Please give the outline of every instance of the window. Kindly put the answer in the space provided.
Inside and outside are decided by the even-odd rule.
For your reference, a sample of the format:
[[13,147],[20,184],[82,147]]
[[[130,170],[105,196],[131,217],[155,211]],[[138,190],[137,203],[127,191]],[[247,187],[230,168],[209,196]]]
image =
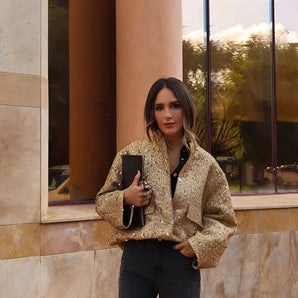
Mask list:
[[275,28],[275,41],[276,45],[275,49],[276,65],[276,86],[277,108],[277,159],[278,163],[277,172],[277,181],[278,191],[282,191],[298,190],[298,111],[298,102],[297,98],[298,90],[298,23],[296,15],[298,4],[295,0],[276,1],[275,10],[276,23]]
[[69,191],[65,195],[64,186],[68,185],[69,175],[69,51],[68,0],[62,1],[49,1],[48,13],[49,23],[49,112],[49,191],[49,202],[69,200]]
[[290,0],[284,1],[258,0],[207,0],[195,1],[183,0],[183,79],[189,88],[196,103],[198,110],[196,131],[201,145],[214,156],[226,174],[232,194],[249,193],[269,193],[298,191],[298,118],[297,114],[298,70],[298,22],[294,14],[298,7],[297,1]]
[[92,202],[97,192],[103,184],[116,151],[115,141],[116,137],[115,117],[115,1],[103,1],[91,0],[87,2],[82,0],[49,0],[49,124],[49,203]]

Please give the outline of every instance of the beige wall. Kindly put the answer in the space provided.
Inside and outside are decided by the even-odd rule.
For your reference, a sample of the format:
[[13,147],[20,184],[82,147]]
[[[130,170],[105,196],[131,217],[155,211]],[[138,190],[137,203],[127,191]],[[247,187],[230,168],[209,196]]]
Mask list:
[[[110,228],[108,224],[101,220],[73,221],[47,224],[42,224],[40,218],[46,218],[49,213],[47,209],[47,173],[48,119],[47,86],[47,0],[1,0],[0,37],[1,42],[0,53],[0,229],[0,297],[48,297],[75,297],[86,298],[95,297],[112,298],[117,297],[117,280],[121,251],[108,246],[107,237]],[[298,274],[297,270],[298,256],[298,208],[286,209],[237,211],[239,226],[238,235],[233,237],[228,248],[217,269],[202,270],[202,297],[298,297]],[[123,48],[119,47],[117,52],[135,47],[135,59],[130,56],[130,63],[125,67],[125,54],[118,56],[119,82],[117,89],[121,109],[118,109],[119,119],[123,125],[131,112],[131,107],[137,109],[134,113],[141,113],[141,103],[135,104],[128,89],[144,82],[136,97],[141,99],[156,75],[181,75],[181,53],[176,44],[173,48],[173,59],[170,45],[175,44],[179,29],[174,20],[180,13],[180,1],[127,1],[119,0],[117,4],[118,18],[124,18],[125,13],[130,12],[129,16],[133,21],[125,19],[129,34],[123,36]],[[159,24],[160,33],[173,30],[173,40],[164,41],[142,23],[145,15],[154,29]],[[131,137],[140,137],[143,132],[139,127],[141,121],[138,117],[138,129],[132,128],[132,135],[118,136],[119,147],[129,141]],[[135,28],[143,28],[147,31],[147,38],[142,40],[144,46],[157,48],[142,51],[142,44],[138,44],[140,32],[136,32],[134,38],[128,38]],[[168,22],[162,22],[162,17],[171,9]],[[139,71],[145,72],[143,77],[138,78]],[[166,51],[159,52],[159,46]]]
[[48,127],[48,77],[47,30],[48,0],[43,0],[1,0],[0,35],[1,44],[0,52],[0,218],[0,298],[13,297],[115,297],[117,280],[109,278],[119,270],[120,249],[108,247],[107,238],[109,227],[104,221],[82,221],[57,224],[41,224],[41,217],[47,217]]
[[[121,250],[117,248],[109,248],[107,244],[107,237],[109,230],[109,225],[101,220],[83,221],[46,224],[5,225],[0,226],[0,275],[7,277],[0,280],[1,297],[52,297],[74,297],[87,298],[92,297],[117,298],[117,280],[121,255]],[[285,209],[236,211],[239,226],[238,233],[230,241],[229,245],[218,266],[213,269],[201,270],[202,280],[202,298],[209,297],[267,297],[294,298],[298,295],[297,271],[298,251],[297,247],[298,239],[298,208]]]
[[0,175],[1,179],[0,196],[1,200],[0,219],[0,224],[19,224],[40,222],[40,173],[41,169],[40,162],[40,114],[43,107],[40,100],[41,86],[41,80],[44,75],[40,44],[42,27],[40,22],[41,8],[40,1],[30,0],[25,2],[13,0],[15,1],[1,1],[1,11],[0,24],[1,30],[0,37],[1,41],[0,54],[0,128],[1,135],[0,142],[1,157],[0,162]]

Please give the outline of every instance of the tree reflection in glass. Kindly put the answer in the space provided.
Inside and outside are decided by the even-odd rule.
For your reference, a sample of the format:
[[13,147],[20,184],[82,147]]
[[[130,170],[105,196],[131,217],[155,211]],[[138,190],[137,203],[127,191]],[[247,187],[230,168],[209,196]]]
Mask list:
[[297,18],[298,2],[294,0],[285,0],[281,1],[276,1],[276,86],[277,108],[277,160],[278,164],[277,173],[278,190],[281,192],[298,191],[298,23]]
[[[211,152],[226,173],[232,193],[255,192],[274,192],[274,181],[266,178],[264,173],[267,167],[272,168],[273,164],[272,115],[272,78],[271,70],[272,62],[270,38],[269,1],[258,2],[259,13],[244,1],[220,0],[212,0],[210,4],[210,18],[211,88],[211,123],[207,123],[211,128]],[[190,89],[199,109],[197,133],[200,140],[205,140],[206,129],[203,128],[202,122],[206,123],[205,113],[199,115],[206,105],[206,48],[202,40],[197,38],[198,33],[187,34],[183,43],[184,67],[184,79]],[[205,143],[201,142],[204,147]]]

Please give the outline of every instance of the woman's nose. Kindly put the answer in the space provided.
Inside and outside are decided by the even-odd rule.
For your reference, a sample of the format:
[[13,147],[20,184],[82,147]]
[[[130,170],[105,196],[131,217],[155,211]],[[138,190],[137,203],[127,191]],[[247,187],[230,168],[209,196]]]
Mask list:
[[165,118],[167,118],[168,119],[172,117],[170,109],[165,109],[165,116],[164,114]]

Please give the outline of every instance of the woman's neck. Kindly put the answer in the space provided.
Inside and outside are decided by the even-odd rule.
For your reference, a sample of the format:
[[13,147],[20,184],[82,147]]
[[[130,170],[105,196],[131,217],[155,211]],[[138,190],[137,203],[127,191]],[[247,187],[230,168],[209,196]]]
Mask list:
[[184,145],[183,140],[183,136],[182,136],[178,138],[176,137],[174,138],[166,137],[166,141],[169,152],[170,151],[178,149],[180,150]]

